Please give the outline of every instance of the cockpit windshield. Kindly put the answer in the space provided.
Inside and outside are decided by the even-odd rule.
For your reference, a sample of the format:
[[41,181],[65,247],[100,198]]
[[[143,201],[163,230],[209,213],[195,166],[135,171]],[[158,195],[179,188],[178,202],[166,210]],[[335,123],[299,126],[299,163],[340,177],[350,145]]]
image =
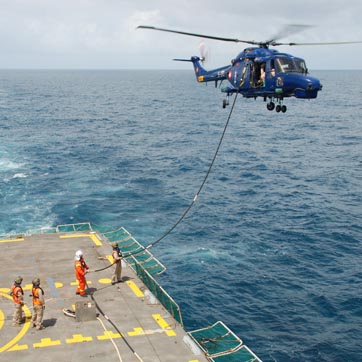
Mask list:
[[303,59],[297,58],[281,57],[277,57],[275,62],[277,74],[278,73],[282,72],[283,73],[299,73],[306,74],[307,70],[306,65]]
[[307,74],[308,73],[308,69],[307,68],[304,60],[299,58],[295,58],[294,60],[297,70],[298,74],[299,73]]

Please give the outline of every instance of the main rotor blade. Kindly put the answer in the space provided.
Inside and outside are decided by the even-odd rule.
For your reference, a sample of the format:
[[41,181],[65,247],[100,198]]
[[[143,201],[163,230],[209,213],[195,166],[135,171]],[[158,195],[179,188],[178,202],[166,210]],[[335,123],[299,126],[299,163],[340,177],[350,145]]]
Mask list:
[[327,45],[340,45],[353,44],[357,44],[362,43],[362,41],[342,41],[338,42],[322,42],[302,43],[295,43],[293,42],[287,43],[271,42],[270,45],[275,46],[285,45],[288,46],[311,46],[318,45],[316,46]]
[[259,42],[244,40],[242,40],[234,38],[229,38],[214,36],[202,34],[186,32],[168,29],[149,26],[139,25],[141,26],[137,26],[137,29],[145,29],[154,30],[173,33],[197,37],[210,39],[228,42],[232,42],[239,43],[239,42],[244,43],[255,45],[259,45]]
[[274,37],[264,43],[275,45],[273,44],[275,44],[277,40],[288,37],[289,36],[305,30],[314,26],[310,25],[296,24],[288,24],[283,26],[283,27]]

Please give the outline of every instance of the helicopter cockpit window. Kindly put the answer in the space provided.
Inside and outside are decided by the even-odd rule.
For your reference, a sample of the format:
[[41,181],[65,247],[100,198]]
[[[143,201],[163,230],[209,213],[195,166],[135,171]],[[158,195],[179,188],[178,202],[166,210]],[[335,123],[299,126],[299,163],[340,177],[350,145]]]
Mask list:
[[304,61],[305,60],[296,58],[293,60],[292,58],[284,57],[278,57],[275,62],[276,66],[277,72],[288,73],[292,73],[290,72],[297,73],[301,73],[305,74],[307,73],[307,69]]
[[307,74],[308,72],[306,65],[303,59],[301,59],[295,58],[294,61],[296,65],[297,71],[300,73]]
[[283,72],[281,73],[295,72],[296,70],[296,68],[292,59],[291,58],[283,57],[278,57],[276,60],[276,65],[277,73]]

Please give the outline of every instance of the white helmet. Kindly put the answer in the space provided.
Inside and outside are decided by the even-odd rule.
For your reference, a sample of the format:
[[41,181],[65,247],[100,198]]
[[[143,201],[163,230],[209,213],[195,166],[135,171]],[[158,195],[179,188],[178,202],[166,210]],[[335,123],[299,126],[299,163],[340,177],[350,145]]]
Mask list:
[[82,250],[77,250],[79,251],[76,251],[75,255],[75,259],[78,260],[80,260],[83,255],[83,254]]

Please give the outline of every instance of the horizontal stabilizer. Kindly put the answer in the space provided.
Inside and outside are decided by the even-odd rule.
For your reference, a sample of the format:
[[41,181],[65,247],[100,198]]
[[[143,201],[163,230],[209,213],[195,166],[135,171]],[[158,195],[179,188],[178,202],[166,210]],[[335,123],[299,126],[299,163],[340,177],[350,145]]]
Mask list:
[[189,62],[193,62],[192,61],[191,57],[190,59],[180,59],[176,58],[178,59],[172,59],[175,61]]

